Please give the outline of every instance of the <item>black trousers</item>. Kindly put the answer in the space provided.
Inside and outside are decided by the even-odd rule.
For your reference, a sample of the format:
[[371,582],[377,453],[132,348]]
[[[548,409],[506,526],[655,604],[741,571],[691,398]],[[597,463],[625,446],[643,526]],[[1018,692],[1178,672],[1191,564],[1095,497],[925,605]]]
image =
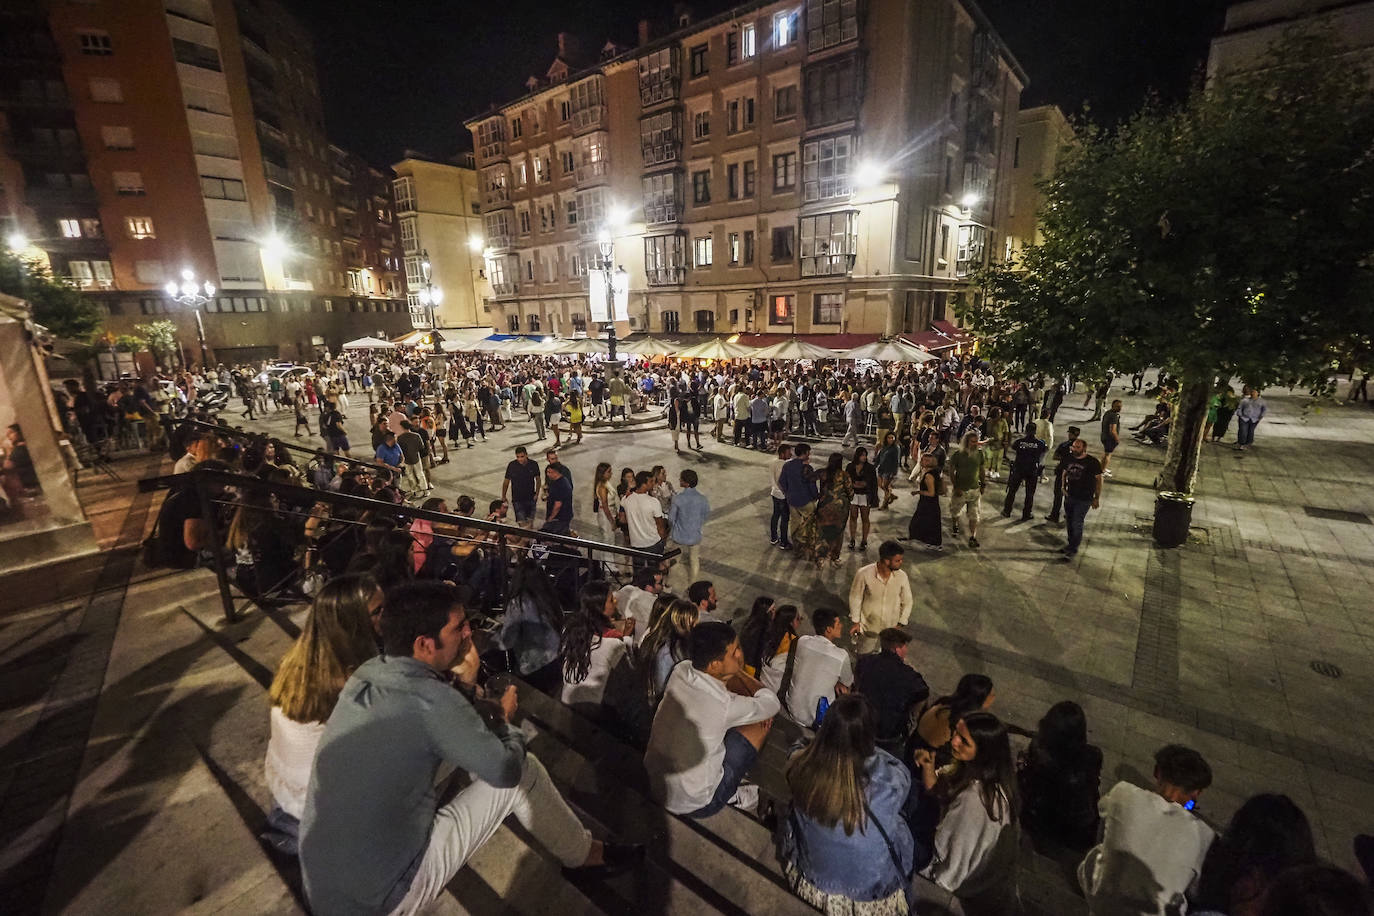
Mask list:
[[1054,497],[1051,511],[1050,518],[1057,521],[1061,516],[1061,510],[1063,502],[1063,476],[1062,471],[1056,470],[1054,481]]
[[1006,495],[1003,508],[1003,514],[1009,514],[1013,508],[1018,489],[1024,482],[1025,488],[1025,497],[1021,519],[1028,521],[1032,516],[1034,497],[1039,477],[1038,469],[1027,472],[1013,465],[1007,484]]
[[736,418],[734,422],[733,433],[733,445],[739,445],[742,438],[747,446],[750,439],[750,422],[747,418],[743,419]]

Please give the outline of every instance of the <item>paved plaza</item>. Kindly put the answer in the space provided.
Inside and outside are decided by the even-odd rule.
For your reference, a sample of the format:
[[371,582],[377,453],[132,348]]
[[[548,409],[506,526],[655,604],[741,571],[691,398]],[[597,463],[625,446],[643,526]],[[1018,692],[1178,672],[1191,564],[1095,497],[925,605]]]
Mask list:
[[[948,535],[941,556],[910,546],[905,561],[916,595],[911,660],[938,692],[951,688],[962,672],[983,671],[997,683],[996,713],[1025,730],[1057,699],[1076,699],[1087,710],[1091,739],[1105,751],[1104,789],[1118,778],[1147,781],[1154,749],[1172,740],[1195,746],[1211,761],[1217,778],[1198,806],[1205,818],[1222,826],[1243,799],[1259,791],[1284,791],[1309,813],[1322,855],[1352,869],[1351,838],[1374,828],[1374,622],[1367,610],[1374,581],[1374,412],[1364,405],[1305,409],[1308,399],[1273,390],[1252,451],[1205,445],[1192,539],[1182,549],[1162,550],[1151,546],[1152,484],[1164,453],[1128,440],[1116,454],[1099,511],[1089,514],[1083,550],[1071,564],[1058,561],[1064,529],[1046,522],[1050,485],[1041,485],[1033,522],[1000,518],[1001,482],[990,482],[976,552]],[[139,572],[130,554],[107,553],[95,593],[49,602],[43,581],[0,595],[0,830],[6,891],[53,912],[294,911],[296,906],[248,830],[246,812],[268,806],[261,770],[267,720],[264,687],[304,612],[251,614],[237,624],[223,624],[210,575]],[[888,512],[877,512],[867,557],[846,551],[841,569],[819,572],[767,544],[769,455],[707,441],[705,451],[674,455],[667,429],[653,424],[628,433],[595,431],[559,452],[577,484],[577,512],[588,515],[594,466],[694,468],[713,507],[703,546],[703,575],[715,582],[723,608],[744,608],[761,592],[802,605],[843,604],[854,569],[876,557],[877,542],[904,533],[914,502],[907,490]],[[540,447],[529,424],[515,423],[435,470],[436,495],[496,499],[513,446]],[[135,494],[132,485],[103,482],[83,490],[105,545],[138,543],[159,497]],[[1068,397],[1056,427],[1078,424],[1095,433],[1080,395]],[[354,442],[366,442],[365,411],[355,396],[349,424]],[[290,438],[290,416],[244,425]],[[1134,425],[1154,404],[1126,396],[1125,425]],[[170,465],[147,459],[119,465],[129,477]],[[833,438],[816,445],[819,461],[839,445]]]

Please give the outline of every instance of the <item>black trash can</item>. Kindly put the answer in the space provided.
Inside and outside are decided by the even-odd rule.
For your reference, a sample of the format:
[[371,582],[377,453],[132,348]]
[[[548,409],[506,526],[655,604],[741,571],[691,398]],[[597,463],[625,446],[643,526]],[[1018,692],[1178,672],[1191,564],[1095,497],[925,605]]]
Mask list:
[[1153,528],[1153,536],[1156,544],[1162,547],[1171,548],[1180,546],[1186,542],[1191,520],[1194,498],[1186,494],[1174,492],[1162,492],[1157,495]]

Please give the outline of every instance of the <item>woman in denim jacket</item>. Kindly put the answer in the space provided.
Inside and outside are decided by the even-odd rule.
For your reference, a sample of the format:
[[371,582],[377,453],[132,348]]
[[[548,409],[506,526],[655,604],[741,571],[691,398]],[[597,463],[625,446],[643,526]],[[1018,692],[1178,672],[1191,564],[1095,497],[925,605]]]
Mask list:
[[910,832],[900,813],[910,785],[910,772],[893,756],[876,747],[874,716],[866,698],[853,693],[839,696],[825,714],[813,743],[792,756],[786,775],[793,797],[790,813],[780,825],[779,852],[788,881],[799,897],[830,916],[895,916],[909,913],[908,895],[913,867],[913,844]]

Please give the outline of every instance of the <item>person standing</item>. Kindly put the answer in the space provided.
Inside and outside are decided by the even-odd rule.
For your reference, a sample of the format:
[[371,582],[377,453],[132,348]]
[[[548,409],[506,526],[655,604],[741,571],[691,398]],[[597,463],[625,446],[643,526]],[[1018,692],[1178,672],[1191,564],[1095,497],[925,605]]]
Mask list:
[[1079,437],[1080,427],[1070,426],[1067,430],[1067,438],[1054,449],[1053,458],[1056,464],[1053,489],[1054,495],[1051,512],[1045,519],[1057,524],[1060,520],[1064,493],[1063,488],[1063,474],[1065,465],[1071,454],[1072,444]]
[[760,387],[749,404],[750,432],[751,436],[750,447],[762,451],[766,450],[768,446],[768,427],[771,404]]
[[563,474],[564,468],[560,463],[550,463],[546,469],[546,502],[547,506],[546,521],[540,530],[555,534],[569,534],[573,515],[573,487],[571,481]]
[[538,463],[529,458],[525,447],[521,446],[515,448],[515,457],[507,466],[502,486],[502,500],[506,501],[509,496],[517,524],[527,528],[532,526],[535,516],[537,501],[542,482]]
[[904,626],[908,623],[913,601],[909,579],[905,571],[901,569],[905,551],[897,541],[887,540],[880,545],[878,561],[862,567],[857,571],[849,592],[850,617],[854,622],[850,634],[858,636],[857,653],[864,654],[873,651],[881,631],[890,627]]
[[749,446],[750,433],[749,429],[750,421],[750,400],[747,390],[741,385],[732,398],[732,406],[734,418],[733,435],[733,445],[740,446],[743,438],[745,447]]
[[[621,501],[621,512],[628,530],[629,546],[636,549],[662,554],[668,528],[661,503],[648,492],[654,476],[648,471],[640,471],[635,476],[635,489]],[[646,565],[648,561],[635,557],[634,564],[636,568]]]
[[709,500],[697,488],[698,476],[695,470],[685,469],[680,473],[680,489],[673,497],[667,516],[673,545],[681,549],[681,559],[677,567],[685,568],[690,583],[698,580],[700,562],[700,548],[703,536],[702,530],[710,512]]
[[1229,430],[1230,423],[1239,405],[1239,401],[1233,388],[1229,384],[1219,393],[1214,425],[1211,432],[1211,441],[1215,443],[1221,441]]
[[858,446],[855,451],[853,460],[847,469],[853,490],[853,496],[850,507],[848,549],[855,550],[855,527],[861,527],[861,535],[858,550],[866,552],[868,539],[870,532],[870,510],[877,500],[878,482],[876,470],[868,460],[867,449]]
[[921,454],[919,471],[918,500],[908,527],[909,538],[924,544],[929,550],[942,551],[942,523],[939,500],[944,488],[937,454],[932,453]]
[[770,544],[784,550],[792,549],[789,537],[789,511],[788,504],[779,482],[781,470],[792,456],[792,447],[788,445],[781,445],[777,448],[775,460],[770,464],[771,482],[772,514],[770,520]]
[[1010,517],[1018,489],[1024,482],[1025,492],[1021,521],[1029,521],[1032,517],[1034,497],[1048,445],[1036,436],[1034,424],[1029,424],[1021,437],[1013,443],[1013,462],[1002,512],[1002,517]]
[[909,644],[912,637],[902,629],[889,626],[878,633],[879,651],[860,655],[855,666],[855,692],[867,698],[875,712],[876,740],[878,746],[900,757],[908,736],[913,712],[929,698],[930,690],[922,675],[908,663]]
[[713,417],[714,421],[713,436],[717,442],[723,443],[723,436],[724,426],[728,418],[729,408],[729,401],[718,387],[712,398]]
[[987,484],[984,452],[979,448],[979,433],[971,431],[965,434],[961,448],[950,455],[947,462],[952,473],[951,513],[950,517],[951,533],[956,536],[960,533],[958,520],[961,510],[965,513],[969,529],[968,547],[976,549],[980,546],[976,536],[980,515],[980,500]]
[[779,472],[778,485],[788,506],[790,530],[794,534],[800,530],[814,511],[819,492],[816,472],[810,465],[810,444],[800,443],[794,447],[792,458],[785,460]]
[[396,437],[396,444],[401,449],[404,458],[403,481],[403,488],[413,497],[421,495],[431,489],[423,465],[423,460],[425,452],[423,439],[414,430],[410,421],[402,421],[402,433]]
[[1101,425],[1101,441],[1103,449],[1103,455],[1101,462],[1104,477],[1112,477],[1113,473],[1110,469],[1110,460],[1113,453],[1120,443],[1120,414],[1123,402],[1118,399],[1112,401],[1110,409],[1103,414]]
[[1086,442],[1080,438],[1072,441],[1070,456],[1064,464],[1063,475],[1064,505],[1066,516],[1068,544],[1062,549],[1064,562],[1068,562],[1076,555],[1082,540],[1084,523],[1089,509],[1099,508],[1100,495],[1102,483],[1102,466],[1096,458],[1088,454]]
[[1255,429],[1267,412],[1267,405],[1256,388],[1245,388],[1245,397],[1241,400],[1237,410],[1238,426],[1236,447],[1240,450],[1247,450],[1253,443]]
[[841,448],[847,447],[852,437],[854,445],[858,446],[863,429],[863,414],[860,399],[860,394],[856,389],[848,401],[844,404],[843,413],[846,426],[846,431],[841,442]]

